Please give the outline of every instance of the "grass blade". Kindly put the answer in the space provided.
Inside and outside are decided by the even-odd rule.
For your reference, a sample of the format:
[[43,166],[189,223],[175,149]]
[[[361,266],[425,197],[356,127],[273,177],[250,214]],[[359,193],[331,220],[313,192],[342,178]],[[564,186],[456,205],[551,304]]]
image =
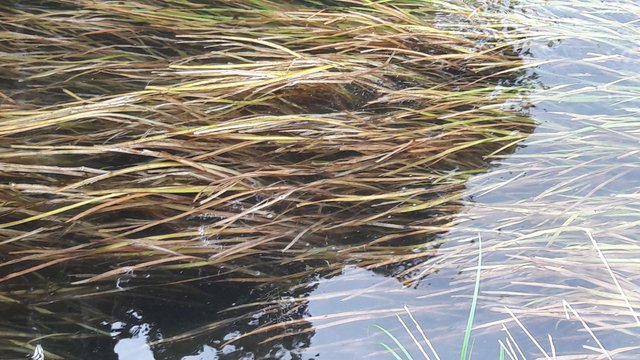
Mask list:
[[480,278],[482,259],[482,240],[480,235],[478,235],[478,242],[479,246],[478,253],[478,260],[476,273],[476,277],[473,296],[472,302],[468,318],[462,347],[460,355],[460,360],[467,360],[470,355],[468,353],[469,345],[475,314],[476,309],[480,283]]

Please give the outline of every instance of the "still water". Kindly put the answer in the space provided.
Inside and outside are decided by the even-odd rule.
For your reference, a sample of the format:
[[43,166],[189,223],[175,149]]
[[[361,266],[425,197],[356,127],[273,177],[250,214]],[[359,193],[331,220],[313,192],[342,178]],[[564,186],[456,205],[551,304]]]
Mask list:
[[[506,344],[509,336],[529,358],[584,353],[583,346],[600,348],[575,315],[562,321],[563,301],[570,304],[596,328],[611,322],[626,327],[633,322],[633,316],[619,302],[619,292],[585,232],[568,226],[591,229],[601,248],[611,250],[606,258],[611,266],[626,265],[618,269],[625,295],[637,306],[638,283],[632,275],[636,269],[633,252],[624,253],[624,245],[630,245],[637,251],[638,190],[640,186],[638,121],[623,121],[637,116],[639,103],[637,96],[639,53],[633,45],[638,36],[637,18],[617,11],[597,14],[610,22],[608,30],[625,46],[624,38],[629,36],[629,47],[610,46],[604,41],[583,41],[572,29],[572,23],[590,22],[586,14],[550,2],[544,10],[530,9],[525,5],[513,11],[538,11],[540,15],[531,15],[532,21],[539,21],[539,28],[555,32],[553,15],[560,19],[557,31],[565,37],[554,43],[530,41],[527,61],[538,65],[529,69],[527,76],[534,76],[540,87],[531,96],[536,103],[529,113],[539,126],[514,154],[493,161],[490,172],[472,179],[467,183],[468,205],[459,214],[461,221],[450,233],[440,235],[445,241],[441,249],[444,261],[434,261],[424,278],[415,286],[408,288],[395,279],[373,271],[346,265],[340,274],[313,282],[302,291],[277,299],[284,312],[291,320],[305,320],[304,333],[272,347],[259,357],[285,359],[388,359],[391,355],[378,343],[392,341],[373,325],[381,326],[395,334],[415,357],[422,356],[396,318],[399,314],[410,324],[403,307],[408,306],[443,360],[458,357],[470,301],[474,259],[467,253],[474,251],[474,245],[464,245],[481,234],[486,248],[477,323],[478,328],[472,351],[478,359],[498,358],[499,340]],[[152,312],[118,329],[115,350],[121,360],[155,358],[149,344],[149,331],[162,332],[157,320],[163,313]],[[250,359],[258,355],[254,349],[261,346],[250,341],[225,344],[261,321],[258,313],[208,342],[195,354],[186,355],[181,359]],[[601,331],[598,338],[604,349],[624,349],[616,358],[633,358],[640,354],[637,330],[630,326],[625,332]],[[542,344],[543,352],[529,339],[524,327]],[[515,315],[523,323],[522,328],[513,321]],[[110,327],[121,326],[122,321],[115,321]],[[158,359],[176,356],[157,354]],[[603,316],[615,319],[599,320]]]
[[[414,359],[426,358],[407,330],[413,334],[430,358],[458,359],[470,310],[480,244],[482,248],[481,278],[472,344],[473,359],[499,359],[501,346],[509,359],[637,359],[640,354],[640,287],[640,232],[640,124],[639,120],[640,19],[631,0],[602,3],[541,2],[533,1],[502,8],[495,4],[479,10],[476,16],[504,16],[506,24],[515,19],[524,23],[530,38],[519,51],[528,65],[522,77],[533,80],[528,114],[538,127],[510,154],[492,158],[487,172],[473,176],[465,184],[465,206],[454,215],[456,224],[447,232],[427,240],[440,245],[413,276],[418,280],[407,287],[397,275],[403,268],[370,269],[345,263],[341,270],[326,276],[310,275],[306,282],[284,289],[269,284],[254,286],[202,281],[195,285],[199,294],[168,303],[154,294],[153,287],[143,287],[107,298],[76,298],[58,306],[57,311],[76,313],[93,324],[86,334],[101,333],[102,337],[78,336],[68,351],[80,359],[156,360],[275,359],[393,359],[381,342],[403,354],[382,328],[394,335]],[[30,310],[28,338],[47,349],[47,342],[57,336],[39,321],[47,315]],[[110,290],[126,288],[145,272],[121,275]],[[23,321],[25,310],[17,306],[3,311],[5,319]],[[433,355],[415,324],[419,324],[438,355]],[[549,34],[557,34],[557,41],[538,40]]]

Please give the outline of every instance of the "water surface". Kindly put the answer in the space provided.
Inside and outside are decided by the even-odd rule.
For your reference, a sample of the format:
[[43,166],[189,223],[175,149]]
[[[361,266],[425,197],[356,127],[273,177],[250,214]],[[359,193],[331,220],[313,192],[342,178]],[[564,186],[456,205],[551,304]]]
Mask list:
[[[640,134],[638,84],[640,30],[632,1],[571,4],[561,1],[532,1],[480,8],[475,16],[504,16],[506,23],[517,21],[530,38],[516,49],[527,65],[514,83],[528,83],[531,92],[522,95],[534,106],[522,111],[537,124],[531,135],[510,151],[487,159],[487,168],[464,183],[464,204],[450,213],[456,224],[447,231],[425,239],[431,255],[391,266],[372,268],[357,265],[357,259],[347,259],[332,273],[312,274],[287,288],[270,284],[259,285],[202,280],[185,286],[189,292],[177,288],[174,301],[165,301],[157,290],[164,286],[140,280],[154,276],[139,270],[119,277],[107,290],[114,294],[106,298],[89,295],[57,303],[50,309],[91,324],[91,328],[71,329],[77,336],[67,350],[78,358],[131,360],[298,359],[392,359],[380,342],[401,350],[379,327],[393,334],[416,359],[423,357],[397,316],[420,338],[404,306],[409,309],[426,334],[441,359],[458,359],[471,302],[478,252],[482,243],[481,283],[474,329],[472,359],[498,359],[502,345],[509,358],[594,358],[636,359],[640,354],[638,338],[640,304],[638,274],[640,195]],[[29,321],[26,337],[45,346],[57,335],[45,323],[52,316],[35,305],[27,308],[16,304],[1,309],[6,321]],[[45,279],[31,290],[48,293]],[[549,41],[548,34],[557,34],[557,40]],[[432,351],[420,340],[426,352]]]

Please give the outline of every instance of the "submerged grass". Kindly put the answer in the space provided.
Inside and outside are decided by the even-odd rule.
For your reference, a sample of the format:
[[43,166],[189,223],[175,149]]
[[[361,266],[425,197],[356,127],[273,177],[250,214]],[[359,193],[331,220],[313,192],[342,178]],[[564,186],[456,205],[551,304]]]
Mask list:
[[[568,141],[557,153],[539,154],[518,169],[539,175],[514,177],[465,192],[468,179],[489,169],[489,160],[500,158],[528,136],[534,126],[526,114],[533,78],[526,70],[553,61],[525,62],[521,56],[525,34],[502,19],[532,27],[527,37],[568,41],[576,26],[558,20],[553,35],[535,24],[539,18],[487,13],[477,20],[479,8],[459,2],[371,1],[258,1],[244,2],[154,1],[102,2],[76,1],[13,3],[0,4],[1,107],[0,116],[0,301],[8,309],[18,303],[48,320],[44,332],[81,336],[107,336],[94,327],[113,293],[139,296],[151,287],[169,302],[202,290],[190,283],[206,281],[286,288],[340,272],[346,263],[393,274],[409,286],[437,270],[444,258],[453,267],[469,263],[468,234],[450,236],[452,240],[440,259],[433,258],[441,242],[428,242],[467,220],[458,216],[465,197],[481,197],[520,181],[535,188],[549,171],[560,181],[546,188],[533,201],[508,210],[518,213],[501,218],[500,228],[524,223],[538,229],[553,216],[573,211],[561,226],[532,232],[511,229],[509,241],[488,243],[485,251],[496,253],[516,248],[509,258],[527,262],[522,247],[564,236],[582,215],[581,205],[609,183],[586,191],[589,177],[608,174],[594,159],[629,157],[637,154],[637,132],[627,129],[636,119],[627,113],[613,122],[554,109],[556,115],[585,126],[563,126],[554,134],[531,139],[530,145]],[[587,103],[607,94],[623,105],[637,98],[636,79],[624,72],[624,82],[612,82],[602,88],[557,86],[537,94],[539,103],[565,96],[567,102]],[[27,322],[2,322],[0,351],[13,357],[30,348]],[[269,331],[298,326],[302,319],[277,319],[242,336],[265,336],[267,341],[289,335]],[[80,296],[104,302],[82,317],[54,312]],[[230,317],[157,341],[168,344],[223,328],[234,319]],[[635,207],[624,205],[618,210],[635,219],[613,229],[619,239],[628,239],[637,221]],[[592,29],[581,38],[623,49],[613,34]],[[74,358],[52,336],[45,347],[47,358]],[[479,272],[461,355],[467,357],[478,292]],[[606,263],[626,309],[634,309],[626,293]],[[511,270],[497,264],[487,275],[492,281]],[[624,134],[620,143],[601,142],[600,134]],[[497,209],[477,208],[479,218],[494,219]],[[247,305],[275,312],[276,304],[266,301]],[[540,267],[557,267],[559,261],[537,259]],[[502,351],[518,359],[512,341]],[[609,245],[601,250],[619,253],[628,249]],[[560,196],[553,207],[538,200]],[[570,175],[574,169],[589,169],[581,178]],[[598,55],[589,53],[591,66],[599,67]],[[583,253],[587,245],[576,243],[571,249]],[[621,301],[599,293],[603,303]],[[609,24],[608,20],[588,15],[599,24]],[[605,203],[593,205],[597,211],[607,211]],[[571,189],[584,197],[573,202]],[[587,155],[591,159],[560,164]],[[484,296],[500,296],[501,288]]]
[[[466,176],[446,173],[452,169],[482,169],[486,164],[480,157],[520,141],[531,126],[524,116],[499,108],[508,100],[518,98],[518,88],[496,92],[496,87],[518,63],[517,55],[504,50],[503,40],[490,33],[469,33],[435,27],[437,10],[407,2],[388,4],[345,2],[315,10],[313,4],[260,2],[212,7],[184,1],[176,8],[152,1],[100,4],[62,1],[56,10],[46,4],[4,6],[1,45],[7,82],[2,91],[5,105],[1,117],[4,221],[1,225],[7,272],[0,281],[22,277],[63,262],[93,276],[70,273],[76,285],[96,281],[135,269],[227,266],[224,272],[239,279],[272,281],[268,269],[284,258],[302,260],[353,257],[371,268],[395,251],[386,242],[422,243],[425,236],[446,230]],[[309,253],[301,243],[311,243],[317,251],[331,243],[339,250]],[[247,267],[241,261],[259,255],[264,259]],[[355,9],[344,14],[343,6]]]
[[[510,359],[634,359],[638,357],[639,330],[636,315],[640,303],[638,297],[638,194],[638,84],[636,70],[640,59],[637,52],[638,38],[637,18],[638,4],[630,0],[606,3],[558,1],[532,1],[516,5],[515,10],[502,13],[490,9],[478,10],[478,17],[496,16],[530,26],[527,31],[532,42],[529,49],[538,67],[534,71],[544,86],[530,95],[535,105],[533,114],[540,122],[538,129],[523,144],[526,150],[503,158],[501,167],[473,178],[468,185],[470,193],[477,194],[476,202],[465,215],[468,221],[456,226],[446,236],[448,245],[438,253],[446,262],[434,258],[425,260],[423,272],[417,274],[430,280],[453,277],[460,267],[470,268],[470,243],[482,231],[484,252],[483,285],[478,308],[480,321],[473,333],[494,343],[497,337],[500,343],[499,357]],[[470,294],[474,283],[467,277],[437,294],[424,295],[421,299],[437,303],[451,301],[450,292]],[[444,320],[445,326],[429,330],[434,333],[450,331],[450,325]],[[424,317],[433,321],[434,311],[424,310]]]
[[[285,285],[319,274],[336,273],[347,262],[368,268],[390,269],[395,264],[418,261],[434,254],[428,239],[453,225],[467,176],[488,166],[483,156],[511,148],[526,136],[532,125],[523,114],[503,108],[506,102],[518,103],[526,91],[524,87],[499,87],[522,68],[518,54],[505,45],[505,36],[488,30],[472,32],[438,25],[438,18],[467,8],[418,4],[409,0],[380,3],[354,1],[318,3],[257,1],[248,3],[223,2],[207,5],[195,1],[165,2],[148,0],[129,2],[62,1],[54,8],[48,2],[8,3],[1,7],[0,48],[3,59],[2,111],[0,117],[1,205],[0,241],[3,299],[39,304],[43,294],[22,292],[26,285],[45,282],[50,294],[45,301],[50,304],[81,296],[98,296],[155,284],[174,283],[193,278]],[[135,273],[153,274],[150,281],[139,278],[126,289],[119,286],[120,277]]]

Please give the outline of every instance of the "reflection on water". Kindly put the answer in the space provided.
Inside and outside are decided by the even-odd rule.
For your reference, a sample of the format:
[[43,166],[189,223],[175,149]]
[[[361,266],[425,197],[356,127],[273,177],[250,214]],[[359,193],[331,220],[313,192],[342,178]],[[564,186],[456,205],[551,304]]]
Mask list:
[[206,345],[204,345],[202,350],[197,353],[196,355],[186,356],[181,359],[183,360],[215,360],[219,359],[218,353],[216,349]]
[[[148,343],[148,336],[150,329],[150,325],[146,323],[131,327],[129,331],[131,338],[124,338],[119,340],[114,347],[114,351],[118,356],[118,360],[132,360],[136,359],[141,360],[154,360],[154,356]],[[112,331],[115,329],[121,329],[122,324],[116,323],[112,325]]]
[[[111,324],[111,336],[118,339],[113,349],[119,360],[155,360],[156,358],[149,344],[150,343],[149,334],[151,331],[151,324],[145,323],[129,327],[127,333],[123,334],[124,329],[128,325],[118,321]],[[225,345],[220,350],[208,345],[203,345],[201,349],[195,354],[182,357],[181,360],[216,360],[220,358],[220,355],[226,355],[234,353],[237,349],[232,345]],[[235,336],[240,335],[237,333],[230,333],[222,340],[226,341],[230,340]],[[247,360],[254,357],[247,356],[242,357]],[[137,319],[142,320],[141,315]]]
[[[539,30],[556,31],[565,37],[554,43],[531,41],[528,61],[539,64],[523,76],[538,81],[540,89],[531,95],[537,102],[529,112],[539,126],[515,153],[494,159],[486,173],[476,175],[465,183],[466,206],[449,208],[454,224],[448,232],[432,236],[428,255],[417,253],[410,259],[413,250],[399,245],[388,250],[407,260],[380,266],[357,265],[357,251],[328,273],[310,275],[287,288],[238,284],[197,283],[199,298],[187,296],[179,301],[158,299],[137,273],[123,275],[114,286],[116,290],[131,290],[130,296],[117,293],[108,301],[91,298],[79,300],[69,314],[86,319],[106,335],[97,341],[80,339],[83,350],[74,354],[80,358],[132,360],[218,360],[282,359],[286,360],[387,359],[391,356],[379,343],[394,344],[375,324],[392,333],[416,359],[422,356],[398,316],[411,324],[403,307],[407,305],[443,360],[457,358],[471,300],[478,235],[482,237],[485,250],[473,351],[477,359],[499,358],[500,342],[515,358],[552,358],[552,354],[607,354],[606,349],[621,349],[618,356],[622,359],[638,357],[638,325],[634,313],[640,304],[636,254],[640,251],[638,194],[640,185],[638,114],[638,53],[631,40],[626,47],[607,45],[607,41],[588,41],[572,38],[571,19],[585,19],[586,14],[550,4],[538,12],[524,4],[512,11],[524,11]],[[619,40],[638,33],[635,16],[612,12],[608,29]],[[28,319],[40,337],[50,333],[38,320],[53,316],[39,309],[40,303],[30,304]],[[415,280],[406,288],[407,279]]]
[[30,356],[31,360],[44,360],[44,351],[41,345],[39,344],[37,344],[33,354]]
[[[151,330],[151,325],[145,322],[141,325],[137,325],[130,327],[128,337],[120,338],[116,343],[113,349],[119,360],[155,360],[156,358],[149,344],[149,333]],[[233,353],[236,348],[232,345],[226,345],[219,350],[213,347],[204,344],[201,349],[195,354],[182,357],[181,360],[216,360],[220,359],[219,355],[227,355]],[[117,322],[111,325],[112,331],[112,336],[120,335],[119,331],[126,325],[120,322]],[[244,359],[249,360],[254,357],[244,356]],[[227,336],[224,340],[231,340]]]
[[[380,345],[381,342],[392,342],[375,326],[380,326],[395,334],[400,339],[409,340],[405,342],[407,349],[412,352],[416,350],[397,320],[396,314],[404,314],[403,306],[408,306],[416,318],[423,324],[428,324],[430,328],[443,318],[437,314],[447,310],[444,306],[426,303],[417,296],[428,292],[404,287],[401,283],[382,274],[360,268],[347,266],[339,276],[320,281],[317,287],[308,296],[308,319],[316,331],[311,340],[311,345],[305,352],[305,357],[320,353],[320,359],[388,359],[389,355]],[[430,330],[425,330],[428,334],[433,335]]]

